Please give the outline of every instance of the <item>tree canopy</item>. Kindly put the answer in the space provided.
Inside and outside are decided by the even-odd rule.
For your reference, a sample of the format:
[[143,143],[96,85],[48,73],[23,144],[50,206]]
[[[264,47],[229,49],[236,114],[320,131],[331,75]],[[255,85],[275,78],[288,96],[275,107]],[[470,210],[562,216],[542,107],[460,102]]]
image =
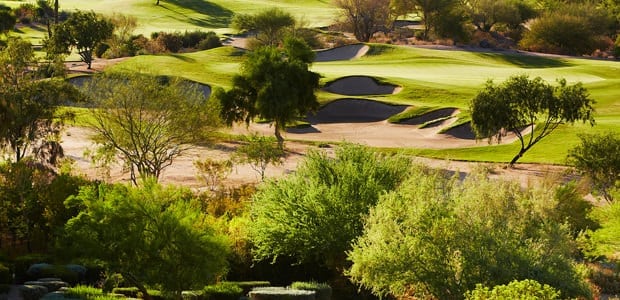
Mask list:
[[276,46],[284,40],[286,30],[292,28],[296,22],[294,17],[289,13],[275,7],[264,10],[253,15],[245,14],[237,14],[233,17],[231,25],[236,30],[254,33],[257,40],[261,46]]
[[191,191],[172,187],[163,187],[150,180],[145,186],[135,187],[117,184],[83,187],[77,196],[69,198],[66,203],[70,207],[79,207],[80,213],[65,224],[66,237],[63,250],[75,258],[89,259],[103,262],[108,271],[122,274],[124,278],[134,284],[148,297],[148,292],[143,284],[158,285],[165,292],[172,292],[176,299],[181,299],[181,291],[193,288],[201,288],[225,273],[229,248],[226,237],[217,232],[209,220],[192,201],[193,196]]
[[[526,75],[520,75],[511,77],[499,86],[490,81],[474,98],[470,104],[472,128],[478,138],[489,138],[489,142],[494,138],[500,143],[505,131],[514,133],[519,140],[521,145],[520,150],[510,162],[511,166],[521,158],[525,152],[542,139],[552,133],[560,124],[567,123],[571,124],[578,121],[587,122],[594,126],[593,107],[595,101],[591,99],[587,91],[580,82],[570,86],[564,79],[558,80],[558,86],[552,86],[538,77],[531,79]],[[529,128],[529,132],[523,133],[524,128]]]
[[107,19],[93,12],[86,12],[78,11],[71,14],[69,18],[64,22],[54,26],[51,36],[45,42],[45,46],[48,52],[70,54],[70,49],[75,48],[83,61],[88,65],[89,70],[91,67],[95,47],[108,38],[112,36],[114,27],[112,23]]
[[373,35],[380,31],[386,31],[391,27],[392,15],[390,4],[390,0],[335,0],[335,5],[342,10],[341,14],[345,27],[353,32],[357,40],[361,42],[368,42]]
[[163,169],[171,165],[174,159],[191,147],[192,143],[203,140],[212,128],[219,125],[219,118],[216,107],[209,102],[197,85],[176,78],[158,77],[133,73],[103,73],[93,77],[91,81],[84,86],[85,94],[89,96],[93,106],[92,112],[93,118],[92,128],[96,131],[95,141],[100,146],[99,150],[118,154],[130,172],[132,181],[136,183],[138,178],[152,177],[159,178]]
[[274,122],[274,132],[280,146],[283,146],[283,138],[280,131],[285,129],[287,124],[318,108],[319,104],[315,92],[319,86],[320,75],[309,70],[309,66],[314,58],[314,54],[304,42],[298,39],[288,38],[284,43],[284,48],[269,46],[259,48],[249,54],[247,59],[242,63],[241,72],[233,77],[232,89],[228,91],[215,90],[214,97],[221,102],[221,113],[228,126],[235,122],[244,122],[248,124],[257,117]]
[[0,114],[2,118],[0,125],[0,145],[9,147],[16,161],[21,160],[30,153],[54,165],[60,154],[59,135],[64,121],[70,115],[64,114],[56,114],[60,105],[68,101],[80,101],[79,93],[73,86],[60,79],[40,80],[39,72],[31,72],[37,69],[38,63],[30,43],[20,39],[11,38],[5,48],[0,51]]

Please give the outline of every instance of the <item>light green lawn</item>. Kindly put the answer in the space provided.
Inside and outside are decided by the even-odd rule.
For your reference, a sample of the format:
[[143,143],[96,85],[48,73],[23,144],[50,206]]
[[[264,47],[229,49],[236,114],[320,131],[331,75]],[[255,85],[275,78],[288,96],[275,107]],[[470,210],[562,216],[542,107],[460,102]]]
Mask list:
[[[229,27],[232,16],[236,13],[252,13],[273,7],[279,7],[289,12],[312,27],[326,26],[334,23],[338,10],[326,0],[215,0],[208,1],[204,0],[162,0],[159,6],[155,5],[156,0],[60,0],[61,10],[90,10],[107,15],[118,13],[135,16],[138,20],[139,26],[136,32],[148,35],[152,32],[165,31],[180,31],[201,29],[206,30],[213,30],[219,33],[233,33]],[[22,1],[8,1],[4,0],[0,3],[13,7],[21,5]]]

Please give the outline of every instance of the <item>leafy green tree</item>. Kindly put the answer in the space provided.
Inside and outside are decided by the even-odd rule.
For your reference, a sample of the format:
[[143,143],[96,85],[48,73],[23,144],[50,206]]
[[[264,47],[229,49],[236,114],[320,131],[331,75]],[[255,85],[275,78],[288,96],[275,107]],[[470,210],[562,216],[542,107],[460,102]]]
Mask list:
[[275,139],[259,135],[255,133],[247,138],[247,143],[238,148],[236,153],[240,162],[250,164],[251,168],[257,172],[261,176],[261,181],[264,181],[266,168],[270,165],[278,165],[282,164],[282,159],[285,155],[283,148],[278,145]]
[[264,10],[254,15],[240,14],[235,15],[232,20],[231,25],[235,30],[242,31],[253,32],[257,35],[254,36],[261,46],[278,46],[283,40],[286,35],[285,32],[293,28],[296,22],[294,17],[289,13],[275,7]]
[[348,255],[353,264],[348,273],[353,281],[371,289],[375,295],[393,295],[397,297],[427,297],[441,299],[462,299],[466,291],[474,289],[478,283],[488,286],[506,284],[516,279],[532,279],[561,291],[563,297],[568,298],[582,296],[591,298],[591,292],[571,257],[575,248],[567,225],[553,220],[548,214],[555,206],[552,193],[549,189],[523,190],[519,184],[488,179],[485,173],[472,173],[463,182],[457,177],[441,172],[419,167],[409,179],[401,184],[399,189],[382,197],[366,219],[363,234],[357,239]]
[[220,101],[222,118],[229,124],[242,121],[248,124],[256,117],[274,121],[274,133],[281,148],[284,140],[280,132],[289,123],[315,109],[319,106],[315,93],[319,86],[320,75],[309,70],[309,66],[314,58],[314,54],[308,46],[301,40],[289,38],[285,41],[283,49],[269,46],[260,48],[250,53],[248,58],[242,63],[241,73],[233,77],[232,89],[226,92],[217,89],[213,96]]
[[64,252],[74,257],[101,261],[109,271],[119,273],[137,287],[148,298],[148,292],[144,285],[159,286],[165,292],[171,292],[175,299],[181,299],[181,291],[193,288],[201,288],[224,274],[227,266],[226,257],[229,252],[229,245],[226,237],[218,233],[209,220],[193,203],[193,196],[190,191],[172,187],[163,187],[150,180],[143,187],[134,187],[122,185],[102,185],[81,189],[78,195],[67,200],[68,207],[79,207],[81,213],[67,222],[65,227],[66,239]]
[[58,157],[62,156],[59,140],[59,136],[63,123],[71,115],[58,113],[59,106],[66,101],[79,101],[79,94],[73,86],[61,79],[41,80],[33,70],[39,66],[30,42],[19,39],[9,39],[8,46],[0,51],[0,115],[3,120],[0,124],[0,145],[9,148],[14,155],[15,161],[19,161],[31,153],[51,164],[55,164]]
[[100,147],[101,151],[110,151],[119,155],[127,166],[133,182],[137,184],[137,178],[143,179],[147,177],[159,178],[163,169],[171,165],[174,159],[190,148],[192,144],[204,139],[208,131],[220,123],[215,106],[210,103],[196,85],[174,78],[157,77],[135,73],[106,73],[96,75],[84,88],[84,93],[89,96],[93,106],[92,112],[93,120],[92,127],[96,133],[94,140]]
[[478,30],[485,32],[490,32],[496,24],[503,24],[510,28],[516,28],[529,19],[534,18],[534,10],[528,6],[528,4],[519,0],[474,0],[472,1],[468,1],[465,6],[473,24]]
[[111,21],[93,12],[86,12],[78,11],[73,13],[65,22],[55,25],[51,37],[45,41],[45,46],[48,52],[70,54],[71,48],[75,48],[83,61],[88,64],[88,69],[92,68],[93,52],[97,45],[104,41],[112,36],[114,27]]
[[10,7],[0,4],[0,34],[3,34],[8,35],[9,31],[13,29],[17,21],[17,19],[12,13]]
[[251,209],[252,223],[250,230],[250,239],[254,245],[253,252],[256,260],[271,260],[275,261],[279,258],[289,258],[301,263],[316,263],[321,264],[336,272],[341,272],[346,265],[345,254],[351,247],[351,242],[362,233],[364,217],[376,202],[381,194],[397,187],[408,173],[410,162],[406,157],[380,155],[362,146],[352,145],[345,145],[336,150],[335,158],[331,158],[320,152],[310,152],[294,174],[277,181],[267,181],[254,196]]
[[611,132],[603,134],[588,134],[579,136],[581,143],[569,151],[568,160],[576,169],[590,178],[595,189],[608,201],[613,201],[613,192],[620,188],[620,135]]
[[51,168],[42,165],[30,159],[25,159],[18,162],[5,162],[0,165],[0,235],[10,238],[14,246],[21,245],[26,245],[28,251],[46,251],[50,249],[57,237],[57,233],[71,217],[77,215],[77,211],[65,207],[63,203],[68,196],[75,195],[81,186],[88,184],[87,180],[79,176],[75,176],[62,172],[58,174]]
[[368,42],[373,35],[380,31],[385,31],[391,28],[392,20],[392,12],[390,6],[390,0],[335,0],[334,2],[337,7],[341,9],[341,15],[344,24],[347,29],[353,32],[357,40],[361,42]]
[[424,30],[423,35],[424,39],[430,39],[430,33],[434,31],[438,22],[444,14],[452,12],[454,8],[458,3],[456,0],[391,0],[392,7],[397,8],[398,14],[401,15],[411,13],[417,13],[421,18],[424,25]]
[[515,280],[505,285],[494,286],[490,291],[488,287],[478,284],[475,289],[466,293],[465,299],[470,300],[491,300],[514,299],[529,300],[527,299],[546,300],[553,300],[560,299],[560,292],[546,284],[542,285],[536,281],[529,279],[519,281]]
[[[472,128],[478,138],[489,138],[490,143],[494,136],[499,143],[505,130],[516,135],[521,144],[520,150],[510,162],[512,167],[531,147],[550,134],[561,124],[568,123],[572,124],[577,121],[588,122],[594,126],[593,107],[595,101],[590,98],[588,93],[581,83],[569,86],[564,79],[558,80],[558,85],[554,87],[544,81],[539,77],[531,79],[526,74],[511,77],[500,85],[495,85],[491,80],[474,98],[470,104]],[[525,127],[530,129],[529,137],[521,132]]]

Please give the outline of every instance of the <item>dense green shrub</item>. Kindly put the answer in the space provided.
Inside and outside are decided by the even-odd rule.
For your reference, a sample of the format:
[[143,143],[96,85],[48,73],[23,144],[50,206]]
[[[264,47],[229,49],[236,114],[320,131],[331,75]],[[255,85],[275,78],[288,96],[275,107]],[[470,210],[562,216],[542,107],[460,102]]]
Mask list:
[[100,58],[104,57],[105,52],[109,50],[107,49],[110,49],[110,45],[106,43],[100,43],[95,47],[94,52],[96,57]]
[[316,300],[330,300],[332,293],[332,289],[329,285],[325,283],[309,282],[293,282],[290,287],[293,289],[302,290],[306,290],[315,291]]
[[138,296],[140,293],[139,289],[135,287],[117,287],[119,288],[114,288],[111,293],[124,295],[127,297],[134,298],[138,298]]
[[474,289],[478,283],[488,286],[506,284],[516,279],[528,278],[558,289],[565,298],[579,297],[590,298],[592,293],[587,284],[582,271],[572,259],[577,248],[570,234],[570,228],[562,222],[555,221],[552,212],[556,206],[552,189],[523,189],[518,183],[488,179],[484,173],[472,173],[464,180],[421,168],[396,191],[382,197],[367,219],[364,233],[355,243],[348,257],[353,263],[349,273],[353,281],[371,289],[376,295],[387,295],[417,297],[430,294],[439,299],[459,299],[466,291]]
[[206,50],[219,47],[223,45],[220,39],[217,35],[213,33],[214,34],[209,34],[206,38],[200,41],[196,46],[199,50]]
[[105,294],[104,293],[101,289],[90,286],[80,285],[76,285],[78,286],[72,287],[67,289],[64,294],[65,298],[90,299],[88,298],[91,298],[97,296],[102,296]]
[[268,182],[255,194],[251,209],[253,220],[250,227],[250,236],[254,246],[255,258],[261,260],[289,257],[298,262],[321,263],[335,271],[346,265],[345,252],[350,249],[352,241],[362,233],[364,217],[376,203],[382,193],[396,188],[408,176],[411,160],[401,156],[385,156],[359,145],[344,145],[336,150],[335,157],[328,157],[324,152],[310,152],[294,174],[283,179]]
[[179,52],[182,48],[183,46],[183,42],[181,36],[178,34],[172,33],[160,32],[155,40],[158,43],[162,45],[165,49],[166,50],[170,52],[175,53]]
[[515,280],[506,285],[500,285],[494,286],[492,290],[480,284],[477,285],[475,289],[466,293],[465,298],[468,300],[493,300],[516,299],[521,299],[526,300],[530,299],[543,300],[551,300],[560,299],[560,293],[556,290],[548,285],[541,285],[538,281],[526,279],[526,280],[519,281]]
[[239,297],[244,295],[243,290],[240,286],[232,282],[222,282],[217,284],[205,286],[203,290],[203,296],[205,300],[235,300],[239,299]]
[[0,263],[0,284],[8,284],[12,283],[12,275],[10,269],[6,266],[4,264]]

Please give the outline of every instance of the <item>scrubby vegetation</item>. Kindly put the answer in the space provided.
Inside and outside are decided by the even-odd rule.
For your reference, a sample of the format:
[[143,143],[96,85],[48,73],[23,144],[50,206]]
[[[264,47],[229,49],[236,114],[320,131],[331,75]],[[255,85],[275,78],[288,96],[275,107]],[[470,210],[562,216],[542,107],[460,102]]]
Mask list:
[[[619,55],[620,7],[616,1],[524,1],[416,1],[412,0],[300,1],[115,1],[42,0],[35,3],[0,1],[0,283],[0,300],[15,290],[25,299],[61,297],[84,299],[142,298],[149,299],[236,299],[247,296],[263,299],[356,299],[395,298],[484,299],[535,298],[539,299],[590,298],[619,293],[618,277],[620,207],[618,201],[618,62],[524,55],[511,50],[528,50],[608,59]],[[585,181],[543,182],[538,188],[492,178],[481,170],[453,173],[411,164],[411,157],[344,143],[326,151],[309,151],[296,170],[277,179],[265,178],[265,169],[293,152],[285,148],[282,134],[290,124],[304,124],[307,130],[315,129],[305,115],[340,96],[319,90],[322,83],[353,76],[368,75],[402,88],[399,93],[353,97],[414,106],[387,120],[398,123],[442,110],[452,112],[422,123],[420,129],[455,118],[451,126],[469,126],[482,138],[513,131],[522,147],[514,162],[552,129],[557,129],[534,150],[530,161],[572,164]],[[92,140],[101,147],[90,153],[103,166],[121,161],[130,175],[127,184],[87,179],[64,157],[60,141],[64,127],[76,111],[86,111],[78,125],[90,124],[98,133]],[[216,144],[234,160],[204,158],[194,163],[204,184],[195,190],[156,183],[162,173],[184,150]],[[413,152],[445,157],[508,162],[513,145]],[[67,62],[82,60],[90,70],[94,60],[137,56],[92,77],[79,79],[79,90],[65,80]],[[251,122],[273,121],[277,142],[257,134],[245,141],[230,132],[215,132],[222,123]],[[349,33],[369,49],[366,58],[355,52],[352,60],[316,61],[313,49],[356,42]],[[251,164],[265,182],[239,186],[222,184],[241,163]],[[471,52],[425,49],[386,44],[427,44],[475,48]],[[234,33],[249,37],[246,50],[221,46],[235,41]],[[576,121],[595,123],[602,129],[564,125]],[[483,84],[489,78],[509,80],[503,85]],[[520,129],[527,126],[542,134],[521,135]],[[567,79],[547,85],[559,75]]]

